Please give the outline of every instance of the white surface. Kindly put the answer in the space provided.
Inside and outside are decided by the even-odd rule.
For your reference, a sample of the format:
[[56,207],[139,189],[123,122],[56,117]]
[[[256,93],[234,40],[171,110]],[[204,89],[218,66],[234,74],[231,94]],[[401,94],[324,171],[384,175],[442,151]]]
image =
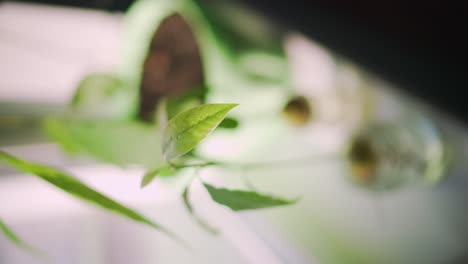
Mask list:
[[[31,175],[2,175],[0,187],[0,211],[2,219],[11,224],[12,228],[27,241],[46,252],[53,263],[155,263],[212,263],[267,263],[271,264],[284,263],[252,231],[237,215],[226,209],[213,204],[202,187],[198,183],[190,194],[196,208],[203,208],[203,217],[223,232],[218,237],[207,234],[196,225],[183,207],[180,194],[183,178],[175,182],[154,183],[142,191],[138,185],[143,171],[139,169],[130,169],[124,170],[111,166],[95,165],[67,169],[92,187],[117,200],[136,209],[162,225],[174,231],[190,244],[193,250],[186,249],[164,235],[144,225],[124,219],[76,199]],[[11,245],[0,235],[0,263],[40,263],[40,259],[35,259]]]
[[6,2],[0,4],[0,101],[64,103],[68,102],[78,82],[85,74],[95,71],[112,71],[120,60],[120,48],[122,29],[122,15],[81,9],[76,9]]

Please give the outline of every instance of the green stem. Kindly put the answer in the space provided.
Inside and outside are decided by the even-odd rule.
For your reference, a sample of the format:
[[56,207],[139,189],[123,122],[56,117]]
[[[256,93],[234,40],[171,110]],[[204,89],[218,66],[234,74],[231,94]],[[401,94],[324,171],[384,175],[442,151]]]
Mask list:
[[315,156],[297,159],[288,160],[268,161],[264,162],[244,163],[229,162],[219,161],[210,161],[198,163],[188,164],[171,164],[177,169],[196,167],[200,168],[205,167],[215,166],[233,169],[238,169],[247,170],[269,168],[287,167],[296,166],[311,166],[315,165],[320,162],[332,161],[340,161],[340,155],[331,155],[327,156]]

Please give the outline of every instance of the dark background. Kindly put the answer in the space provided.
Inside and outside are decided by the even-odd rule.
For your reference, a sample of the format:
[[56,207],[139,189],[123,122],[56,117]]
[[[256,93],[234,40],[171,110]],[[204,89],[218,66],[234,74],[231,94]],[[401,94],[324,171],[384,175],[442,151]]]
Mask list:
[[[387,1],[357,0],[349,1],[327,0],[280,1],[272,0],[238,0],[286,26],[301,31],[315,40],[385,79],[393,82],[407,92],[424,100],[435,107],[456,117],[468,124],[468,104],[465,99],[467,69],[466,64],[468,43],[466,37],[468,30],[468,6],[462,1]],[[80,1],[66,0],[21,1],[23,2],[35,2],[102,9],[114,11],[125,11],[133,1],[129,0],[84,0]]]

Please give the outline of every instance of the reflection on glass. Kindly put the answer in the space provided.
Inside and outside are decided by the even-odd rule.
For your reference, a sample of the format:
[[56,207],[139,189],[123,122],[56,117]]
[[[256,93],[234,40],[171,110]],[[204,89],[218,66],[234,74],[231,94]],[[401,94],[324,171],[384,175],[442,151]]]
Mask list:
[[447,151],[435,127],[426,119],[419,117],[406,120],[400,122],[374,123],[369,124],[362,128],[351,140],[347,158],[348,158],[353,181],[370,188],[379,190],[395,188],[411,182],[425,182],[436,183],[443,177],[447,163]]

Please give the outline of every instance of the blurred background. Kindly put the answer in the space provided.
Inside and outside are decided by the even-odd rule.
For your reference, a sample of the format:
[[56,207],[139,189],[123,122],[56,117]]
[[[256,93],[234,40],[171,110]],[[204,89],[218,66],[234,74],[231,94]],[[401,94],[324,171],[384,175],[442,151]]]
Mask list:
[[[70,172],[93,187],[171,228],[187,240],[193,249],[187,250],[165,236],[146,227],[88,205],[37,179],[0,166],[0,218],[27,242],[45,252],[50,263],[423,263],[466,263],[468,259],[467,167],[465,162],[467,149],[466,112],[457,91],[464,87],[463,67],[455,62],[463,61],[462,42],[439,27],[458,22],[456,15],[442,25],[434,14],[449,11],[428,4],[424,17],[416,7],[396,4],[386,9],[361,0],[358,8],[336,3],[293,1],[288,8],[273,1],[239,1],[180,0],[171,2],[159,0],[103,1],[0,1],[0,149],[27,159],[55,166]],[[141,191],[139,184],[141,176],[150,167],[159,143],[157,138],[143,133],[135,123],[151,124],[157,104],[164,95],[174,98],[174,112],[201,102],[241,104],[229,117],[237,125],[218,129],[197,148],[197,154],[203,157],[232,162],[267,162],[273,165],[254,170],[203,169],[200,173],[203,179],[232,188],[252,188],[286,197],[300,197],[300,201],[292,206],[236,213],[213,203],[197,181],[190,196],[198,213],[221,232],[217,237],[207,233],[196,224],[184,207],[180,194],[195,171],[186,170],[171,178],[164,178]],[[43,259],[20,250],[0,234],[0,263],[44,263]],[[49,122],[58,116],[67,122]],[[399,17],[384,9],[398,11]]]

